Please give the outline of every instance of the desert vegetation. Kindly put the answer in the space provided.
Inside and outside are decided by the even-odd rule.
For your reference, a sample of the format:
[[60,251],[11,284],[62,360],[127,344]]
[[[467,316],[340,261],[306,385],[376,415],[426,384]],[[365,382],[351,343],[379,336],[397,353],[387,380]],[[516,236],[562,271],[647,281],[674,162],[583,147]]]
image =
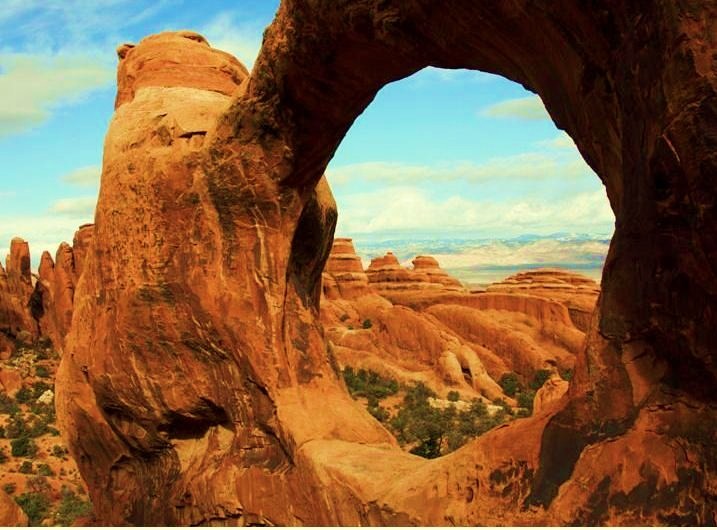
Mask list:
[[0,393],[0,482],[4,492],[11,496],[28,517],[29,524],[33,526],[70,526],[79,518],[88,516],[92,511],[83,483],[61,440],[56,424],[54,397],[54,379],[59,357],[48,340],[26,341],[19,338],[7,359],[0,361],[0,370],[4,371]]
[[[511,407],[501,399],[489,404],[478,397],[466,402],[457,390],[450,390],[443,400],[431,389],[420,381],[409,385],[400,385],[396,380],[384,377],[373,371],[346,366],[342,372],[345,383],[352,397],[363,400],[368,411],[391,431],[405,450],[425,458],[434,458],[450,453],[493,428],[514,419],[528,415],[532,409],[533,386],[537,390],[550,374],[536,373],[529,390],[523,390],[517,383],[513,395],[532,397],[529,406]],[[394,396],[401,398],[390,404],[385,404],[386,399]],[[505,379],[512,382],[512,376]],[[526,405],[528,398],[522,398]]]

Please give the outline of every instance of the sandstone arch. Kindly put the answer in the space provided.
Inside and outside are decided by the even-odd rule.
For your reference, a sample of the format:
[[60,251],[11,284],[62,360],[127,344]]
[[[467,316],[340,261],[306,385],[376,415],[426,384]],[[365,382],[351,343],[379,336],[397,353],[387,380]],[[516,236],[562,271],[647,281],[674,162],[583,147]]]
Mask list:
[[[101,517],[107,522],[155,524],[242,523],[317,524],[421,523],[426,524],[621,523],[716,523],[717,461],[712,436],[715,426],[717,238],[713,175],[717,174],[716,2],[622,2],[607,6],[572,1],[483,3],[466,1],[284,0],[251,75],[192,33],[166,34],[121,50],[119,105],[108,135],[94,237],[75,296],[76,308],[58,379],[58,414]],[[321,173],[345,132],[381,86],[428,66],[478,69],[500,74],[538,92],[555,122],[573,137],[582,154],[604,182],[618,222],[603,276],[603,292],[568,396],[559,406],[488,435],[447,457],[425,463],[397,450],[389,434],[348,399],[332,369],[316,319],[318,281],[333,233],[336,210]],[[213,70],[206,83],[192,70],[199,64]],[[192,61],[149,61],[167,52]],[[142,78],[142,90],[123,90],[123,84]],[[133,64],[149,70],[123,77]]]

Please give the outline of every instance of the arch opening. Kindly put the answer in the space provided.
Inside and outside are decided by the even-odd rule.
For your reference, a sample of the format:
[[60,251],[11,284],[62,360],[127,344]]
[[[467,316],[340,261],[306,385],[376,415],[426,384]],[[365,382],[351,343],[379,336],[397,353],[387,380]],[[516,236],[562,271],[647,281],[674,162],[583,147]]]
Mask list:
[[[598,297],[600,277],[615,220],[601,182],[583,160],[569,136],[556,128],[539,97],[507,79],[477,71],[428,68],[383,87],[345,135],[326,172],[338,208],[337,238],[325,269],[321,321],[350,393],[399,440],[405,450],[433,458],[449,453],[499,424],[532,415],[535,401],[540,409],[563,397]],[[441,426],[426,433],[426,422]],[[426,389],[419,399],[415,386]]]

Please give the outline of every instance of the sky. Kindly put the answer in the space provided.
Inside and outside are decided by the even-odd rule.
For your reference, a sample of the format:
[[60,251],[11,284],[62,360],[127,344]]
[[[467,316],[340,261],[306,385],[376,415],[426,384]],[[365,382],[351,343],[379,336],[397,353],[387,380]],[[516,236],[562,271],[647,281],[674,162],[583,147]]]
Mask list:
[[[371,242],[394,239],[512,239],[528,234],[549,238],[559,232],[603,239],[611,236],[615,222],[601,182],[582,159],[571,139],[555,127],[538,97],[504,78],[480,72],[429,68],[383,88],[348,133],[326,171],[340,211],[337,234]],[[99,184],[104,136],[113,111],[117,46],[163,30],[193,29],[204,35],[214,47],[233,53],[250,68],[261,45],[262,32],[275,15],[278,0],[189,1],[178,0],[4,0],[0,15],[0,257],[6,254],[10,239],[19,235],[30,242],[35,267],[42,249],[54,252],[61,241],[71,241],[77,226],[92,221]]]

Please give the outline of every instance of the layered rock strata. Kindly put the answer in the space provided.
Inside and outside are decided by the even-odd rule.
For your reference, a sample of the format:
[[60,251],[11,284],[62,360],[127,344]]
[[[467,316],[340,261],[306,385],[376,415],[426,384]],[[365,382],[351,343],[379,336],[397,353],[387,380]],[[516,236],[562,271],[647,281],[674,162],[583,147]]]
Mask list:
[[351,238],[335,238],[323,272],[322,279],[323,293],[328,299],[343,298],[351,298],[368,294],[372,292],[368,285],[368,278],[365,272],[360,257],[356,254]]

